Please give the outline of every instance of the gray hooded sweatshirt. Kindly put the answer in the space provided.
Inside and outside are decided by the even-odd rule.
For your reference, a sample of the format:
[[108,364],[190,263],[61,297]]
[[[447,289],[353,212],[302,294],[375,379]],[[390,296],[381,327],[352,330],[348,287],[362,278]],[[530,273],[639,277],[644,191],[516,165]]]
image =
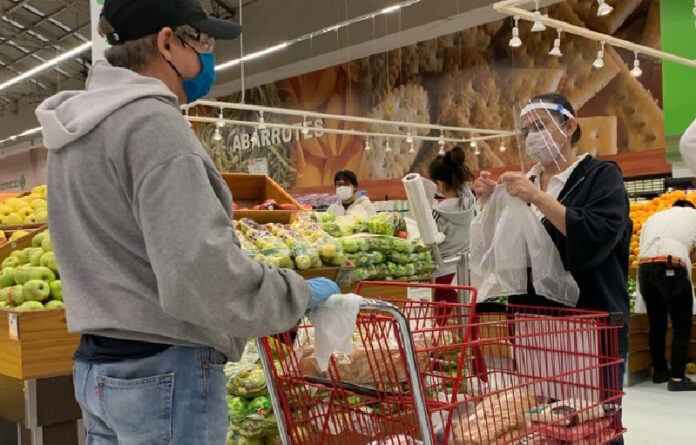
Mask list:
[[180,112],[175,95],[160,81],[100,62],[93,66],[84,91],[64,91],[44,101],[35,112],[42,126],[45,146],[48,150],[48,206],[51,236],[61,272],[69,330],[121,339],[181,345],[208,345],[237,361],[247,338],[286,331],[299,320],[308,305],[309,287],[299,275],[250,260],[241,251],[232,226],[231,213],[232,197],[228,188]]
[[[460,193],[458,198],[451,198],[443,200],[433,207],[433,216],[435,220],[439,231],[445,235],[445,240],[438,246],[443,260],[459,255],[464,252],[469,250],[470,242],[470,225],[475,215],[475,198],[467,185]],[[456,272],[456,263],[442,264],[433,272],[433,276],[438,277]]]

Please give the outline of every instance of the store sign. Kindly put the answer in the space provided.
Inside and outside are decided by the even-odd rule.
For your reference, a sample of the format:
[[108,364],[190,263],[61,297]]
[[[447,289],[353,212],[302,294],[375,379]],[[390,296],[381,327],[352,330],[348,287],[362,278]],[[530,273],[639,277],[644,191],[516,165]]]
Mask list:
[[321,137],[324,135],[323,128],[323,120],[319,119],[313,122],[313,127],[308,128],[307,134],[303,134],[302,124],[298,124],[296,129],[282,128],[268,128],[260,130],[256,130],[252,133],[240,133],[236,132],[232,137],[232,152],[238,152],[258,148],[263,148],[280,145],[302,140]]
[[262,158],[256,158],[250,161],[248,167],[248,172],[252,174],[258,174],[269,175],[269,170],[268,161],[266,157]]
[[15,191],[17,190],[24,191],[26,184],[25,176],[21,175],[20,177],[14,180],[5,181],[0,183],[0,191]]

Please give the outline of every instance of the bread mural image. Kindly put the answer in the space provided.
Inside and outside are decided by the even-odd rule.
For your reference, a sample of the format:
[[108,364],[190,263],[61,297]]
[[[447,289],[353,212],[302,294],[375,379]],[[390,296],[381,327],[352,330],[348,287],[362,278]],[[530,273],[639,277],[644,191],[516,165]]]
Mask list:
[[[256,89],[257,94],[247,94],[255,103],[329,113],[371,117],[399,122],[431,123],[449,126],[510,130],[514,127],[513,105],[540,93],[556,92],[566,95],[575,109],[584,134],[578,150],[600,156],[665,148],[665,140],[660,63],[650,59],[641,59],[642,76],[634,77],[631,73],[635,54],[609,47],[604,48],[603,68],[592,67],[600,48],[596,42],[570,35],[562,35],[561,57],[548,54],[558,36],[555,30],[532,33],[530,23],[520,22],[521,47],[509,47],[513,19],[509,18],[281,81]],[[325,134],[321,128],[336,128],[378,132],[438,136],[435,132],[409,130],[407,125],[389,127],[339,121],[311,122],[312,132],[301,133],[302,119],[297,119],[298,131],[264,138],[269,144],[253,144],[252,135],[213,140],[214,129],[204,126],[198,129],[206,147],[216,158],[242,161],[220,163],[219,168],[231,171],[246,171],[245,137],[253,158],[268,157],[269,173],[285,187],[305,187],[331,185],[335,171],[346,169],[355,170],[360,180],[396,179],[411,171],[424,172],[440,148],[436,142],[415,140],[412,145],[401,139]],[[660,47],[659,0],[607,0],[616,10],[609,16],[597,17],[595,0],[567,0],[544,10],[551,17],[654,47]],[[467,146],[467,162],[470,170],[519,165],[523,160],[513,138],[482,140],[475,149]],[[223,133],[248,132],[252,129],[225,129]]]

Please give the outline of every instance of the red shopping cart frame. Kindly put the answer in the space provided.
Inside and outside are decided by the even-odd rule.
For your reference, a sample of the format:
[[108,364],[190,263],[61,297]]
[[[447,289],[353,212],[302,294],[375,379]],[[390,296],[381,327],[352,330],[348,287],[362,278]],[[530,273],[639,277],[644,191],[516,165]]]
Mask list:
[[[272,391],[282,433],[293,444],[320,444],[419,443],[405,441],[410,438],[429,443],[548,443],[554,440],[560,443],[605,443],[620,436],[623,431],[614,413],[622,395],[619,384],[618,327],[608,324],[608,314],[582,310],[506,305],[493,312],[477,313],[476,308],[476,290],[470,287],[386,282],[368,282],[358,285],[358,293],[365,285],[454,289],[471,293],[471,303],[444,303],[408,300],[388,300],[403,316],[405,323],[400,325],[395,314],[372,308],[360,312],[356,325],[355,351],[353,356],[332,355],[326,375],[313,368],[309,342],[313,326],[306,324],[297,325],[296,334],[286,333],[260,340],[261,352],[267,360],[275,359],[276,366],[269,366]],[[561,414],[546,415],[542,409],[547,402],[575,400],[575,410],[561,409]],[[410,353],[414,356],[412,369],[407,364]]]

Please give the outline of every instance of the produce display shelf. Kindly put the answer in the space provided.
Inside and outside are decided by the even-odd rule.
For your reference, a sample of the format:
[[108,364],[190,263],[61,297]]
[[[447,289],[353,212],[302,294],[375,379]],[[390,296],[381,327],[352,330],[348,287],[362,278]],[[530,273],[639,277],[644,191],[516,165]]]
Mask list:
[[234,210],[233,219],[251,218],[260,224],[273,223],[289,224],[295,214],[302,206],[286,191],[268,176],[260,174],[228,173],[221,173],[222,177],[226,182],[233,196],[234,201],[239,205],[240,203],[259,204],[270,199],[274,200],[279,204],[290,204],[296,206],[297,210]]

